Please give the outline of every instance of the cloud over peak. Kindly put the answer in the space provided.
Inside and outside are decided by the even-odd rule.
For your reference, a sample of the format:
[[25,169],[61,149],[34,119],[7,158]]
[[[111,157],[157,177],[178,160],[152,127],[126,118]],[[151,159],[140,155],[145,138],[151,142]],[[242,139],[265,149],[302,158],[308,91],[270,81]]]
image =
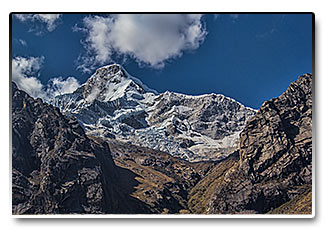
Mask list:
[[114,62],[114,56],[122,56],[135,59],[140,64],[145,64],[151,67],[156,68],[164,67],[166,61],[175,58],[182,56],[185,51],[197,49],[204,40],[207,34],[207,32],[199,14],[120,14],[122,15],[94,16],[85,17],[83,21],[83,26],[80,30],[86,33],[86,38],[83,43],[86,50],[85,55],[81,56],[79,60],[81,63],[80,68],[84,70],[96,68],[96,66]]

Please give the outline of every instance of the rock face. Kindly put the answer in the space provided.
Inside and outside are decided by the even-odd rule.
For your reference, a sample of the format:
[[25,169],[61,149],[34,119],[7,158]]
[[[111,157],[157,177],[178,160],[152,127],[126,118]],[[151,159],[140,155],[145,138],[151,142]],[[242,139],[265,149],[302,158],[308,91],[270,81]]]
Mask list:
[[283,204],[279,207],[268,212],[267,214],[311,214],[312,212],[312,187],[310,186],[306,187],[306,191],[301,193],[291,200]]
[[114,163],[107,143],[90,140],[85,134],[82,128],[75,119],[66,117],[56,108],[43,102],[39,99],[35,100],[21,90],[13,83],[12,116],[12,205],[13,214],[57,214],[80,213],[96,214],[111,213],[148,213],[149,211],[146,205],[131,197],[118,184],[118,180],[123,179],[127,183],[129,178],[121,175]]
[[299,77],[298,80],[290,84],[289,88],[279,97],[265,102],[254,117],[249,121],[240,136],[240,152],[239,150],[240,161],[229,169],[215,189],[215,195],[210,202],[208,208],[208,213],[220,214],[229,213],[265,213],[273,209],[294,198],[298,195],[306,191],[312,184],[312,74],[306,74]]
[[170,153],[172,155],[190,161],[220,160],[226,157],[238,147],[239,141],[239,134],[244,127],[248,119],[255,115],[255,110],[247,107],[232,99],[222,95],[211,94],[198,96],[192,96],[169,92],[159,94],[145,86],[137,79],[129,75],[120,65],[116,64],[100,68],[89,78],[87,82],[74,92],[56,97],[52,103],[67,115],[76,117],[89,135],[107,138],[112,138],[136,145]]

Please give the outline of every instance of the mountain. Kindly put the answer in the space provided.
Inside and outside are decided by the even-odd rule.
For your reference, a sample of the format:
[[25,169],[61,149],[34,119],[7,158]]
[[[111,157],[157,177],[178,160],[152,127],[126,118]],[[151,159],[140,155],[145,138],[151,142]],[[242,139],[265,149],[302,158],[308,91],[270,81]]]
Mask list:
[[100,68],[79,88],[73,93],[57,96],[53,102],[64,114],[75,117],[82,125],[88,135],[114,139],[124,142],[165,152],[177,157],[193,162],[197,161],[220,160],[225,158],[231,153],[238,148],[239,135],[248,120],[255,115],[256,111],[243,105],[232,99],[220,94],[211,94],[196,96],[185,95],[168,91],[160,94],[144,85],[141,81],[131,76],[120,65],[114,64]]
[[58,108],[31,97],[25,92],[18,89],[14,82],[12,88],[12,209],[12,213],[16,215],[27,214],[145,214],[178,213],[187,211],[187,197],[190,190],[207,172],[215,164],[211,163],[192,163],[175,158],[166,153],[117,141],[94,137],[88,137],[75,118],[63,115]]
[[[254,116],[248,121],[240,134],[240,145],[238,149],[218,161],[189,162],[162,151],[127,142],[119,137],[107,137],[86,135],[87,127],[82,127],[74,116],[66,116],[57,108],[32,97],[17,88],[14,82],[12,88],[12,214],[26,214],[186,214],[311,214],[312,208],[312,74],[301,75],[281,96],[265,102]],[[144,97],[150,94],[163,104],[175,103],[179,101],[189,107],[192,98],[185,95],[166,93],[159,95],[139,83],[144,93]],[[159,122],[169,117],[170,113],[161,111],[165,107],[156,105],[154,110],[144,119],[148,123]],[[84,85],[79,90],[79,96],[90,96],[92,90]],[[205,110],[206,101],[199,97],[204,103],[192,103],[191,107],[201,107]],[[200,96],[205,99],[213,97],[217,101],[223,97],[216,95]],[[88,107],[89,103],[75,104],[75,108]],[[214,136],[206,127],[203,132],[205,136]],[[195,129],[195,121],[188,115],[187,119]],[[197,111],[196,117],[210,118]],[[226,97],[218,103],[224,105],[224,100],[231,102]],[[121,101],[129,93],[121,93]],[[78,94],[69,94],[71,100]],[[130,101],[126,99],[123,105],[127,106]],[[175,124],[176,131],[182,125]],[[209,123],[218,122],[208,118]],[[171,136],[182,136],[178,132]],[[125,81],[132,79],[125,76]],[[92,101],[100,104],[98,99]],[[174,109],[169,105],[166,109]],[[172,107],[182,106],[174,104]],[[138,86],[126,90],[132,90]],[[106,90],[106,86],[101,89]]]
[[75,118],[63,115],[57,108],[44,102],[40,99],[34,99],[20,89],[13,82],[12,90],[12,213],[16,215],[27,214],[143,214],[179,213],[188,211],[187,197],[190,190],[207,172],[214,164],[209,162],[205,163],[192,163],[173,157],[166,153],[117,141],[112,139],[105,139],[86,135],[83,129]]
[[18,89],[14,82],[12,88],[12,214],[69,214],[73,213],[86,214],[131,213],[150,213],[149,206],[130,196],[130,188],[119,181],[124,181],[128,185],[134,185],[134,174],[120,169],[113,162],[108,144],[104,142],[97,142],[87,137],[77,120],[64,116],[59,109],[45,103],[40,99],[34,99],[24,92]]
[[298,214],[311,214],[312,204],[311,192],[312,180],[312,74],[306,74],[299,77],[295,82],[291,83],[288,89],[281,95],[264,103],[253,118],[249,121],[241,133],[239,154],[237,158],[230,158],[216,165],[191,191],[189,199],[190,209],[211,214],[241,214],[245,213]]

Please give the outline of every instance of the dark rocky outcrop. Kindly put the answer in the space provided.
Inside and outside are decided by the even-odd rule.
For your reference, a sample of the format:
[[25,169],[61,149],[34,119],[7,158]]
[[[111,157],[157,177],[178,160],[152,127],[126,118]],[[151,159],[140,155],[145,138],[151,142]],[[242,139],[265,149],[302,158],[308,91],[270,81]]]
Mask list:
[[299,77],[297,81],[291,83],[289,87],[283,94],[278,97],[265,102],[261,107],[254,118],[249,121],[240,136],[240,152],[239,150],[240,161],[229,169],[215,188],[215,193],[207,208],[207,212],[215,214],[256,213],[265,213],[291,200],[305,191],[312,183],[312,74],[306,74]]
[[311,184],[310,186],[306,186],[306,191],[298,195],[294,198],[288,202],[285,203],[279,207],[268,212],[267,214],[311,214],[312,212],[312,189]]
[[97,142],[88,138],[79,124],[76,120],[62,115],[59,109],[45,103],[39,99],[35,100],[20,89],[13,83],[12,90],[12,186],[12,214],[61,214],[76,213],[85,214],[122,213],[150,213],[147,206],[129,195],[130,194],[117,184],[122,180],[127,183],[134,178],[131,173],[122,174],[113,162],[108,145],[104,142]]

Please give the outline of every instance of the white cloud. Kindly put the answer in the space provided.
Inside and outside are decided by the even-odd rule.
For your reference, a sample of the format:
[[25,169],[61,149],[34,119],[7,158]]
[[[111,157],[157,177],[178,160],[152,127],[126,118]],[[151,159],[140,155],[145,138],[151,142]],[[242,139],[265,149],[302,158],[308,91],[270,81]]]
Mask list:
[[80,85],[77,79],[73,77],[68,77],[66,80],[61,77],[57,77],[50,79],[45,87],[38,78],[39,76],[39,72],[44,62],[44,57],[23,57],[17,56],[12,61],[12,80],[17,84],[18,88],[25,91],[31,96],[35,98],[41,98],[46,101],[50,100],[56,96],[62,94],[70,93],[76,90]]
[[80,85],[77,79],[73,77],[69,77],[66,79],[65,80],[61,77],[56,77],[58,78],[53,78],[49,80],[46,92],[48,97],[53,98],[56,96],[63,94],[71,93],[75,91]]
[[43,86],[41,82],[36,77],[44,61],[44,57],[31,57],[27,58],[17,56],[19,57],[15,57],[12,61],[12,80],[16,83],[18,87],[26,92],[30,95],[34,97],[36,97],[41,94],[42,94],[42,90]]
[[146,64],[157,69],[163,67],[166,61],[175,58],[180,57],[185,51],[197,49],[204,40],[207,34],[207,32],[201,20],[201,15],[196,14],[192,15],[180,14],[120,14],[122,15],[105,16],[95,16],[85,17],[83,21],[84,28],[76,30],[83,31],[87,31],[87,36],[84,43],[87,53],[79,58],[79,62],[81,62],[80,68],[84,70],[91,69],[97,66],[113,62],[113,54],[127,56],[133,58],[141,64]]
[[47,30],[51,32],[52,31],[56,28],[57,24],[58,21],[61,16],[61,14],[14,14],[14,16],[18,19],[23,22],[30,21],[34,22],[37,21],[42,22],[40,23],[45,23],[46,25]]
[[100,92],[100,89],[96,87],[94,87],[89,95],[87,96],[86,101],[89,103],[93,102],[96,98]]

